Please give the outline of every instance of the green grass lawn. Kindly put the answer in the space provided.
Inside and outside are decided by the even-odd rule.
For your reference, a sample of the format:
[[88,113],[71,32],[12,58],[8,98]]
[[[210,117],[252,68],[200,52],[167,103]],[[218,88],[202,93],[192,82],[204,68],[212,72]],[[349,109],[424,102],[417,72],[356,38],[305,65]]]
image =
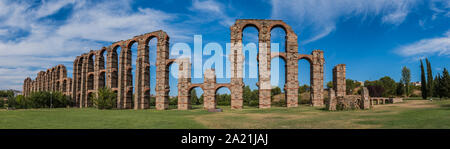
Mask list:
[[68,128],[261,128],[265,129],[290,128],[350,128],[348,129],[360,128],[450,128],[450,100],[436,100],[432,101],[424,100],[407,100],[403,103],[382,105],[376,105],[372,110],[338,111],[327,111],[319,107],[312,107],[305,105],[301,105],[297,108],[272,107],[271,109],[259,109],[252,107],[246,107],[242,110],[232,110],[227,106],[218,106],[224,109],[224,112],[212,113],[206,111],[197,106],[193,110],[181,111],[173,109],[172,110],[160,111],[154,109],[142,110],[99,110],[91,108],[82,109],[74,108],[42,109],[8,110],[0,109],[0,128],[4,129],[27,128],[46,129],[59,128],[63,129]]

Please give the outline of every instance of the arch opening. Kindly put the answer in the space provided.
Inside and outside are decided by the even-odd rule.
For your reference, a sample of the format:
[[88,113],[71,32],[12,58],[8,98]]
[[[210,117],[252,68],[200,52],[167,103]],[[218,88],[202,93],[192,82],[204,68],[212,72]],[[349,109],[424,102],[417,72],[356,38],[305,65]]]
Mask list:
[[271,68],[270,73],[271,71],[271,76],[270,80],[272,88],[271,91],[271,104],[272,106],[285,107],[287,106],[287,99],[285,85],[286,84],[287,72],[286,60],[282,57],[276,57],[271,60]]
[[[243,93],[244,106],[245,104],[249,105],[253,105],[250,102],[254,100],[251,94],[249,93],[257,92],[259,88],[257,85],[259,78],[258,73],[259,75],[259,63],[257,58],[259,50],[259,32],[258,28],[254,25],[252,24],[248,24],[243,28],[242,33],[242,39],[243,49],[242,47],[244,57],[243,70],[244,94]],[[247,88],[247,91],[244,90]]]
[[310,60],[306,58],[303,58],[298,60],[298,76],[297,76],[299,81],[298,96],[298,103],[301,104],[311,104],[311,84],[312,68]]
[[188,100],[189,98],[192,108],[193,109],[199,109],[203,108],[204,102],[204,92],[202,88],[197,86],[198,87],[193,87],[189,89],[188,96]]
[[215,92],[215,99],[217,103],[217,105],[222,106],[231,106],[231,92],[229,88],[224,86],[217,88]]

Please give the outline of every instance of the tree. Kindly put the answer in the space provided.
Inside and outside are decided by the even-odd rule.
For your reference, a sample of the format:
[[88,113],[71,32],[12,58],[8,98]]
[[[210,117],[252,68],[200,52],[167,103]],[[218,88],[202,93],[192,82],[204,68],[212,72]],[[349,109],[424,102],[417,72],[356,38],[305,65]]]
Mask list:
[[398,82],[396,86],[397,86],[396,91],[396,95],[399,96],[403,96],[405,90],[404,89],[404,84],[400,82]]
[[401,83],[403,83],[405,85],[404,90],[405,88],[405,94],[407,98],[409,95],[409,86],[411,78],[411,76],[409,68],[408,69],[405,65],[402,69],[402,74]]
[[352,95],[355,88],[361,86],[360,82],[358,82],[355,80],[350,79],[346,79],[346,94],[348,95]]
[[328,89],[329,88],[333,88],[333,82],[331,81],[330,80],[327,84]]
[[395,95],[396,91],[396,84],[394,80],[388,76],[387,76],[380,78],[380,80],[379,81],[381,85],[384,89],[384,92],[382,94],[383,97],[386,97]]
[[440,93],[441,83],[441,77],[439,73],[438,73],[435,78],[434,81],[434,88],[433,86],[434,91],[433,91],[435,96],[441,98],[442,98],[442,94]]
[[100,88],[97,93],[97,95],[94,94],[93,93],[91,98],[95,106],[99,109],[112,109],[116,108],[116,101],[117,97],[115,93],[109,88],[103,87],[105,88]]
[[431,65],[427,58],[426,57],[427,73],[427,95],[428,97],[432,97],[433,95],[433,81],[432,70]]
[[425,75],[424,68],[422,61],[423,60],[420,60],[421,76],[421,87],[422,95],[422,99],[426,99],[427,97],[427,84]]
[[450,97],[450,77],[449,73],[445,67],[442,73],[442,76],[440,82],[440,86],[439,84],[440,88],[439,91],[441,95],[441,97]]
[[200,104],[198,100],[197,94],[195,89],[192,89],[190,94],[190,98],[191,104],[196,104],[196,105]]
[[272,88],[271,92],[271,96],[272,96],[276,95],[281,94],[281,89],[278,87],[274,87],[276,88]]
[[371,85],[367,87],[369,91],[369,96],[374,97],[381,97],[384,91],[384,88],[382,86],[376,85]]

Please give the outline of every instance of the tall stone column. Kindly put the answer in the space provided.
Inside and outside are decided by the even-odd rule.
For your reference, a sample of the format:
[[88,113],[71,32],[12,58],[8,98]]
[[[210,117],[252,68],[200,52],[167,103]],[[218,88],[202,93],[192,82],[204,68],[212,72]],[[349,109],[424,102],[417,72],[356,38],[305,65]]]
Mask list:
[[191,82],[191,64],[189,58],[180,58],[176,60],[179,65],[178,78],[178,109],[181,110],[187,110],[192,108],[190,102],[191,104],[189,93],[190,95],[190,91],[189,89]]
[[311,102],[312,106],[323,106],[323,100],[324,98],[323,91],[324,67],[323,69],[324,63],[324,58],[323,51],[319,50],[314,50],[312,53],[312,59],[311,88]]
[[75,105],[73,106],[77,107],[78,105],[77,86],[78,88],[78,69],[79,57],[78,55],[73,64],[73,73],[72,78],[73,76],[72,91],[71,89],[72,95],[72,100],[74,100]]
[[86,89],[87,82],[88,62],[88,60],[89,62],[87,53],[82,55],[83,59],[81,69],[81,79],[80,100],[80,108],[87,107],[87,87]]
[[125,65],[125,61],[124,63],[126,57],[125,55],[126,51],[124,50],[126,50],[123,45],[122,43],[121,46],[121,50],[119,56],[119,64],[118,79],[117,84],[118,82],[117,104],[117,108],[121,109],[124,108],[124,92],[125,88],[124,83],[125,72],[126,70]]
[[214,69],[206,69],[205,72],[204,76],[205,76],[204,80],[205,80],[203,85],[204,93],[204,109],[208,109],[206,110],[212,109],[216,109],[217,102],[216,101],[215,96],[215,92],[216,78]]
[[99,88],[100,88],[100,79],[99,81],[100,75],[100,69],[101,71],[100,64],[101,56],[102,56],[100,52],[102,51],[100,49],[99,51],[95,51],[94,68],[94,76],[93,89],[96,97],[97,97],[99,96],[95,93],[97,93]]
[[169,105],[168,97],[170,88],[169,87],[169,67],[166,60],[169,59],[169,38],[165,32],[161,31],[160,30],[158,37],[157,49],[156,66],[156,98],[156,109],[159,110],[164,110],[168,109]]
[[[107,47],[106,51],[107,51],[106,69],[105,76],[106,81],[105,82],[106,87],[113,89],[117,89],[117,81],[118,65],[117,54],[116,49],[110,48],[112,47]],[[113,83],[113,78],[114,80],[114,86]]]
[[149,56],[149,51],[148,46],[144,39],[143,39],[139,41],[138,48],[138,53],[136,63],[135,82],[135,92],[134,109],[145,109],[149,107],[148,102],[148,101],[150,97],[150,76],[150,72],[149,67],[150,69]]
[[333,87],[336,92],[336,96],[339,97],[345,96],[346,94],[346,71],[345,64],[337,64],[333,69]]
[[270,108],[271,106],[271,87],[270,80],[271,76],[270,72],[271,60],[271,52],[269,47],[270,43],[270,32],[268,26],[263,21],[263,25],[259,33],[259,51],[258,55],[259,65],[259,81],[257,85],[259,86],[259,108]]
[[124,87],[123,96],[122,101],[123,99],[123,107],[121,108],[128,109],[132,108],[132,103],[133,89],[132,70],[132,56],[131,45],[130,43],[130,47],[124,47],[124,62],[123,64],[124,66],[123,74],[124,73],[123,79],[122,77]]
[[299,86],[298,75],[298,45],[297,36],[294,32],[288,31],[286,31],[286,39],[287,43],[286,48],[286,58],[287,56],[286,64],[286,68],[287,72],[286,77],[286,83],[284,88],[286,92],[286,95],[287,107],[298,107],[298,90]]
[[234,25],[230,28],[231,32],[231,36],[230,55],[228,56],[230,61],[230,65],[231,77],[230,82],[231,86],[230,90],[231,94],[231,108],[234,109],[242,109],[243,107],[243,85],[244,87],[243,78],[243,64],[244,60],[242,40],[242,34],[241,29],[236,25]]

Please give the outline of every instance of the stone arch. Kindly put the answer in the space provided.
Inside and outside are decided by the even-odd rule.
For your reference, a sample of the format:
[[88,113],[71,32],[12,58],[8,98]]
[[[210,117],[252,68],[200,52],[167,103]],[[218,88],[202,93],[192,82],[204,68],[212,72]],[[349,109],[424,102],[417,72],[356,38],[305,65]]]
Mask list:
[[[110,78],[109,83],[111,88],[113,89],[117,89],[119,86],[119,66],[121,61],[120,58],[121,54],[123,50],[121,49],[123,49],[120,45],[120,43],[116,43],[111,46],[112,47],[110,52],[109,59],[109,64],[108,70],[109,68]],[[116,50],[120,50],[119,52]]]

